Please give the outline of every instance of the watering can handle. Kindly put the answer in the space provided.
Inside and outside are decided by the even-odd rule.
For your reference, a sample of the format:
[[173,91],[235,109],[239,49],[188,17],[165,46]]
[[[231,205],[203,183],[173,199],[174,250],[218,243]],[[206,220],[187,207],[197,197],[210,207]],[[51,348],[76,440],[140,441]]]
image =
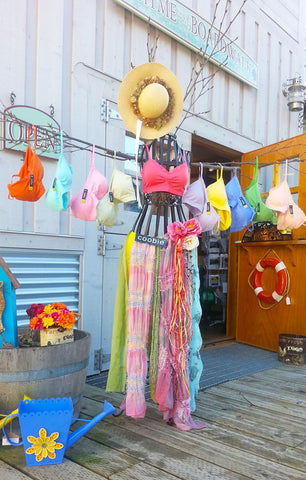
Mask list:
[[6,438],[6,439],[10,445],[15,446],[19,446],[23,445],[23,441],[19,443],[17,443],[11,442],[11,441],[7,435],[6,431],[5,430],[5,425],[7,420],[11,418],[12,420],[14,417],[18,417],[18,414],[12,414],[8,416],[7,416],[3,424],[2,431],[3,429],[3,433]]

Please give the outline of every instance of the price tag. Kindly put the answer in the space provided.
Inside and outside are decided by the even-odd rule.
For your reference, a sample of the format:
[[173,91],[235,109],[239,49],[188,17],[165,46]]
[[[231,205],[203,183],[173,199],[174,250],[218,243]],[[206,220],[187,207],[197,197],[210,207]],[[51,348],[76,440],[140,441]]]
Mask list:
[[84,189],[83,192],[81,201],[84,202],[85,202],[87,196],[88,190],[89,189]]

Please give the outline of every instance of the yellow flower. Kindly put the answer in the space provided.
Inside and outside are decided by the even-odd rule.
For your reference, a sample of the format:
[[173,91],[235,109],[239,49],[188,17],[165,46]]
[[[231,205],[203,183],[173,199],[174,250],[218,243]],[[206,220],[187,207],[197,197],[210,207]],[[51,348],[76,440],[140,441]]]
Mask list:
[[49,304],[45,306],[43,313],[46,314],[51,314],[54,310],[53,305]]
[[26,450],[26,454],[36,454],[36,461],[39,462],[44,458],[48,457],[53,460],[56,456],[55,451],[57,449],[61,449],[65,446],[61,443],[54,442],[59,437],[59,433],[55,432],[48,437],[45,429],[42,427],[39,431],[39,437],[29,436],[27,438],[28,442],[29,442],[33,445]]
[[50,316],[45,316],[47,317],[43,317],[43,324],[44,328],[47,328],[54,325],[54,322],[52,317]]

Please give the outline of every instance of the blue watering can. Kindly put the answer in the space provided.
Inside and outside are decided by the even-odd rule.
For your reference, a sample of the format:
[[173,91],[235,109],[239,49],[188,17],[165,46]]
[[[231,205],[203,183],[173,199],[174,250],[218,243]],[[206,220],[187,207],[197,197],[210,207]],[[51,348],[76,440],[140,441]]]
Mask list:
[[10,441],[5,430],[5,423],[3,426],[3,432],[8,442],[14,446],[24,445],[25,454],[27,466],[34,466],[61,463],[65,452],[69,448],[78,440],[107,415],[116,413],[116,409],[109,403],[105,400],[103,411],[90,420],[80,420],[87,422],[69,435],[69,431],[72,419],[73,405],[72,399],[64,397],[55,399],[21,400],[18,409],[18,413],[8,416],[6,422],[13,417],[19,417],[21,433],[23,441],[17,444]]

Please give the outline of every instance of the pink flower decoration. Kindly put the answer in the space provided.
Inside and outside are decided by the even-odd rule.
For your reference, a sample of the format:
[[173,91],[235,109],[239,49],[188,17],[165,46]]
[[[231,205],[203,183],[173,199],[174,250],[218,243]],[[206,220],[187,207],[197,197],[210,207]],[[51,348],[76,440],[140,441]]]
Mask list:
[[194,219],[187,220],[184,224],[186,227],[187,231],[187,235],[199,235],[201,232],[201,227],[199,221],[193,218]]
[[176,221],[178,222],[173,222],[172,224],[168,225],[167,229],[167,233],[168,233],[172,241],[177,242],[179,238],[185,237],[187,233],[187,229],[185,225],[180,222]]

